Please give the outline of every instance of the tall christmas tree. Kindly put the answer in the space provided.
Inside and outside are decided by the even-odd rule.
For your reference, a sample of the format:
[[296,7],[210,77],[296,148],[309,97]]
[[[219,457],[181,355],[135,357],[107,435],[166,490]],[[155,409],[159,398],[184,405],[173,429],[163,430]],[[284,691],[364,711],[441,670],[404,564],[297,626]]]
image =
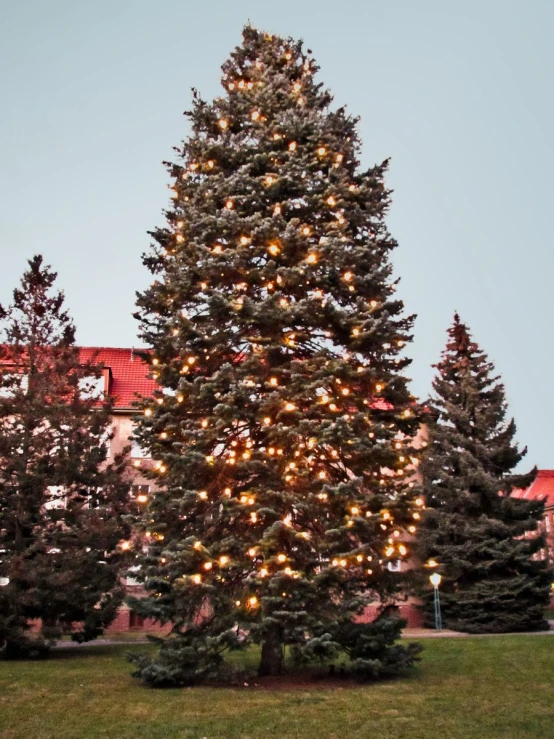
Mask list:
[[[129,485],[124,480],[123,460],[106,463],[110,405],[94,392],[102,370],[93,364],[81,364],[72,321],[64,309],[64,295],[53,288],[56,276],[38,255],[31,260],[9,309],[0,308],[0,327],[3,341],[0,345],[0,573],[0,651],[9,658],[45,652],[50,641],[68,632],[79,641],[95,638],[114,617],[123,594],[118,579],[125,555],[120,543],[127,540],[130,530],[122,517],[127,513]],[[29,633],[29,619],[42,619],[39,633]]]
[[142,525],[150,544],[139,571],[149,595],[133,606],[144,615],[173,623],[173,631],[155,661],[141,660],[138,675],[157,684],[185,683],[214,672],[225,648],[237,646],[237,634],[261,644],[260,675],[282,671],[284,644],[301,660],[346,648],[360,674],[391,674],[412,661],[416,650],[392,645],[400,627],[384,619],[368,628],[352,623],[370,597],[391,598],[399,579],[387,566],[407,555],[406,537],[414,530],[413,490],[408,481],[417,411],[403,372],[410,361],[401,355],[413,322],[396,296],[388,254],[396,245],[383,222],[390,198],[383,179],[388,163],[361,172],[356,121],[342,110],[330,111],[331,96],[314,78],[318,68],[301,42],[272,36],[247,26],[242,43],[223,66],[224,95],[207,104],[195,91],[191,137],[177,150],[179,162],[167,165],[174,180],[166,225],[152,233],[155,244],[143,260],[156,279],[138,299],[142,336],[153,349],[148,359],[161,391],[145,406],[139,438],[157,462],[158,492],[151,498]]
[[[513,419],[508,421],[504,386],[494,374],[494,366],[472,338],[456,313],[441,360],[436,366],[438,373],[433,383],[435,393],[430,403],[436,420],[429,425],[429,444],[422,464],[423,490],[427,507],[418,534],[418,548],[423,561],[438,565],[444,578],[441,588],[442,621],[450,628],[474,633],[524,631],[548,628],[542,612],[549,601],[550,577],[545,563],[534,557],[544,545],[542,537],[536,535],[543,508],[542,503],[511,498],[512,489],[529,486],[536,471],[521,475],[512,471],[527,453],[514,440],[516,429]],[[427,620],[430,626],[433,618],[432,594],[427,592],[424,600]]]

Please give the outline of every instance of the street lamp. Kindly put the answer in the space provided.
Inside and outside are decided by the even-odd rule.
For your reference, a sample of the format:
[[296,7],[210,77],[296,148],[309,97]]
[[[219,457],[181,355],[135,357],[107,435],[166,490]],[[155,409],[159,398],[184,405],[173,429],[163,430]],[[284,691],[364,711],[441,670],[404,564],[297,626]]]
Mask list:
[[435,623],[435,627],[437,631],[441,631],[442,629],[441,613],[440,608],[439,590],[438,589],[442,579],[441,575],[436,572],[429,577],[430,581],[433,586],[434,590],[434,605]]

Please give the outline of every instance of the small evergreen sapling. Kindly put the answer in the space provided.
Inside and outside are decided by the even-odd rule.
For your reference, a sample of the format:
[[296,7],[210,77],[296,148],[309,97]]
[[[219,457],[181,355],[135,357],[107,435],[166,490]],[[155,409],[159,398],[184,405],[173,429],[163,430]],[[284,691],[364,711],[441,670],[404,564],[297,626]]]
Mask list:
[[[396,246],[383,221],[390,202],[384,179],[387,163],[361,171],[356,123],[343,109],[330,111],[331,96],[315,79],[317,65],[300,43],[245,28],[242,43],[223,66],[223,96],[208,104],[195,91],[191,137],[177,150],[178,162],[167,166],[174,179],[166,225],[153,232],[154,246],[144,259],[155,280],[137,299],[142,336],[153,351],[147,358],[161,390],[145,406],[138,437],[157,462],[155,473],[159,490],[151,498],[141,525],[149,545],[139,571],[148,595],[132,604],[142,615],[174,625],[154,662],[141,661],[137,673],[150,683],[181,684],[206,676],[206,655],[253,642],[261,644],[260,675],[282,672],[284,647],[288,644],[297,658],[340,647],[337,622],[352,622],[372,597],[388,601],[397,590],[399,577],[387,565],[407,555],[406,535],[413,529],[413,490],[408,481],[413,451],[410,440],[418,426],[417,409],[403,373],[410,361],[402,355],[413,323],[397,297],[388,253]],[[395,647],[388,667],[407,663],[405,647]],[[400,632],[400,621],[389,632],[389,649]]]
[[[448,334],[448,341],[437,368],[438,372],[433,383],[434,393],[429,405],[435,420],[429,424],[429,441],[421,468],[423,477],[423,493],[427,507],[418,531],[418,550],[423,562],[436,561],[443,576],[440,595],[443,624],[449,628],[474,633],[528,631],[548,628],[543,613],[549,601],[550,577],[546,563],[536,556],[544,545],[543,538],[536,533],[543,510],[542,502],[510,498],[512,489],[527,487],[533,480],[536,469],[527,474],[515,474],[514,469],[527,453],[514,440],[516,429],[513,419],[508,420],[504,386],[494,374],[494,366],[471,337],[457,313]],[[426,590],[424,601],[427,626],[433,625],[433,594]]]

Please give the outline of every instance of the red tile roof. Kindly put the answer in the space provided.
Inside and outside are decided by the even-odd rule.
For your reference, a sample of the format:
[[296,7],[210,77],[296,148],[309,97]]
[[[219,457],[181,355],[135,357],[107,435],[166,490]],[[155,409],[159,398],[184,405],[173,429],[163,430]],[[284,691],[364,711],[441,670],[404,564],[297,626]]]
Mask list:
[[79,347],[80,357],[83,362],[92,360],[106,369],[110,370],[108,394],[115,398],[115,409],[131,408],[137,400],[137,396],[151,396],[156,386],[155,380],[148,378],[149,368],[138,354],[149,351],[144,349],[97,347]]
[[512,492],[512,497],[544,501],[546,507],[554,506],[554,470],[539,470],[533,483],[526,489],[517,489]]

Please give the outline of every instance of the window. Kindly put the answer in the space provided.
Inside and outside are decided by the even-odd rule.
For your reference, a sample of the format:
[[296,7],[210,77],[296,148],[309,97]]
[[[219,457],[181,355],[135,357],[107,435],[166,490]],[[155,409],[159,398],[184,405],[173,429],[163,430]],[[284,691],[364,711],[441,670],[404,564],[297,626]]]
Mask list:
[[109,459],[111,452],[111,442],[113,434],[113,429],[109,426],[100,437],[99,440],[99,445],[105,447],[106,451],[106,459]]
[[141,459],[150,457],[150,453],[142,447],[140,445],[138,441],[131,435],[131,457]]
[[[126,585],[129,586],[137,586],[140,584],[138,579],[128,575],[126,578]],[[128,572],[131,573],[137,572],[140,570],[140,566],[133,566],[129,568]]]
[[44,509],[48,510],[61,509],[65,509],[67,502],[65,491],[62,486],[48,486],[47,500],[44,505]]
[[91,376],[87,376],[79,379],[79,386],[81,397],[87,399],[98,399],[102,398],[104,394],[105,382],[104,376],[102,375],[99,377]]
[[28,375],[16,372],[0,373],[0,397],[5,397],[3,398],[12,397],[18,390],[26,392],[28,386]]
[[138,503],[143,504],[148,501],[148,495],[150,487],[149,485],[133,485],[132,488],[133,499]]
[[129,614],[129,629],[138,628],[143,628],[144,624],[144,618],[140,616],[136,613],[130,609]]
[[401,561],[399,560],[392,560],[387,563],[387,567],[389,571],[393,572],[397,572],[401,571]]

